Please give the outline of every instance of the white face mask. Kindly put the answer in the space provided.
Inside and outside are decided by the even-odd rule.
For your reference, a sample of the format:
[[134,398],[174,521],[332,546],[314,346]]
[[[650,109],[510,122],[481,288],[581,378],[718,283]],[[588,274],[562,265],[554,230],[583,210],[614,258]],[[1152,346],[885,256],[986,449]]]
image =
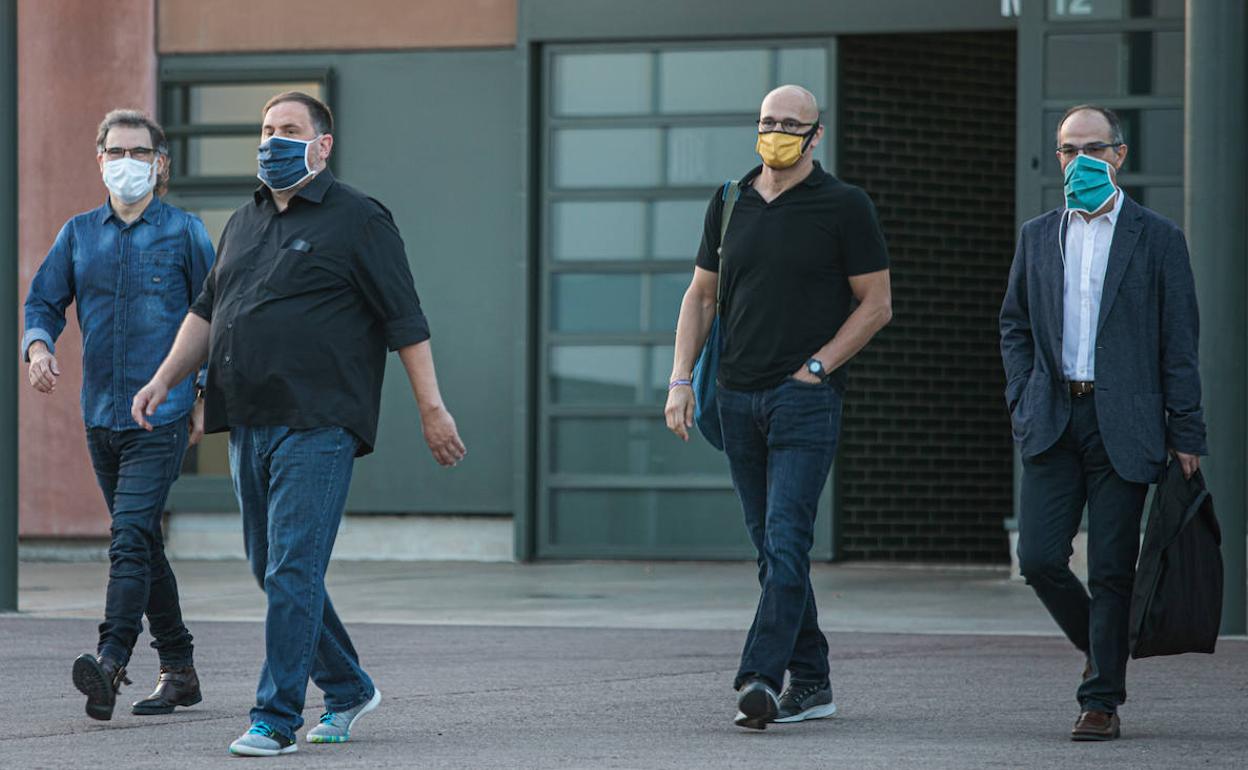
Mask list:
[[157,176],[157,162],[146,163],[132,158],[125,157],[120,159],[106,161],[103,167],[102,176],[106,187],[124,203],[128,205],[140,201],[154,189]]

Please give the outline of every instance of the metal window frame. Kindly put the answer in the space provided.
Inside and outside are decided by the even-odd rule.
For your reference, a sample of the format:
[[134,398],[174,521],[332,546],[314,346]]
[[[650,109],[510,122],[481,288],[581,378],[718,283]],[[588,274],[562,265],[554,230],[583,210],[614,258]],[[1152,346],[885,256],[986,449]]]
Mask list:
[[[183,63],[159,69],[158,98],[160,120],[171,143],[179,142],[181,151],[173,154],[174,171],[169,189],[180,194],[207,193],[229,194],[255,189],[256,177],[189,175],[187,171],[189,139],[200,137],[226,137],[259,136],[262,122],[225,124],[195,124],[187,120],[188,107],[185,101],[191,87],[207,85],[245,85],[266,83],[319,82],[321,87],[321,100],[332,109],[334,105],[334,81],[332,68],[328,66],[312,67],[241,68],[202,66],[192,66]],[[329,163],[332,172],[335,167],[335,158],[331,155]]]
[[[649,128],[747,126],[756,118],[755,113],[664,114],[659,110],[658,67],[652,69],[651,111],[645,115],[595,116],[555,116],[555,56],[571,53],[650,53],[751,49],[770,49],[772,81],[776,80],[780,48],[821,48],[825,53],[823,166],[834,173],[837,163],[839,103],[839,51],[835,35],[812,36],[671,40],[612,43],[556,43],[533,46],[532,79],[538,91],[531,103],[536,155],[532,160],[530,186],[536,193],[531,222],[533,246],[532,317],[534,346],[531,372],[534,409],[532,457],[532,526],[517,527],[517,552],[520,558],[733,559],[753,557],[752,549],[731,550],[714,546],[668,548],[657,542],[646,546],[570,547],[554,543],[552,496],[558,491],[684,491],[731,492],[733,488],[726,470],[721,474],[558,474],[552,467],[552,426],[555,420],[568,417],[610,417],[661,418],[661,405],[644,403],[600,405],[556,403],[551,392],[551,360],[554,347],[567,344],[640,346],[644,351],[638,387],[647,390],[652,377],[650,351],[657,346],[670,346],[674,339],[672,332],[652,331],[619,334],[554,332],[553,327],[553,276],[570,273],[627,274],[643,277],[639,319],[648,316],[651,275],[690,271],[690,259],[556,260],[553,255],[553,204],[568,201],[641,201],[646,202],[647,254],[653,253],[654,202],[672,200],[705,201],[711,185],[657,185],[611,188],[558,188],[554,183],[554,134],[561,128]],[[833,560],[837,554],[835,504],[836,464],[820,502],[821,512],[827,511],[828,544],[811,552],[814,559]],[[659,146],[661,174],[667,176],[665,136]]]

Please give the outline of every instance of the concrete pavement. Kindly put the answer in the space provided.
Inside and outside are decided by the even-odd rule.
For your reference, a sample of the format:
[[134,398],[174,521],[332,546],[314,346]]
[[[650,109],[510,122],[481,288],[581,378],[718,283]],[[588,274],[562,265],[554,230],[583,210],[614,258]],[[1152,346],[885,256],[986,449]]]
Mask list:
[[[841,714],[830,720],[747,733],[732,726],[731,679],[756,590],[750,564],[607,563],[521,565],[340,563],[331,568],[330,589],[384,698],[380,709],[359,722],[351,744],[300,747],[298,754],[267,761],[284,767],[505,768],[730,768],[741,767],[1108,768],[1241,767],[1248,763],[1248,641],[1223,639],[1217,655],[1133,661],[1123,740],[1110,744],[1073,744],[1065,738],[1076,712],[1073,695],[1083,661],[1054,631],[1030,590],[991,571],[818,566],[814,576],[830,641],[834,687]],[[72,657],[91,646],[103,593],[104,565],[22,564],[23,615],[0,616],[0,658],[8,696],[0,700],[0,767],[225,767],[245,760],[228,758],[225,746],[245,728],[262,646],[262,599],[240,563],[176,563],[206,695],[202,705],[170,716],[138,718],[121,708],[110,724],[88,721],[67,674]],[[147,693],[156,676],[156,660],[143,639],[129,670],[136,683],[122,692],[126,703]],[[305,720],[319,716],[319,694],[310,688]]]

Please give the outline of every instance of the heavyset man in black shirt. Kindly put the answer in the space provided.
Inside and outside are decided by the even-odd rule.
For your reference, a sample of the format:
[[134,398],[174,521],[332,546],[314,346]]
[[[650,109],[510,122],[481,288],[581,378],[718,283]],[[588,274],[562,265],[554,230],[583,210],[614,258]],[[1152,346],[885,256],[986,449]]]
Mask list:
[[324,692],[326,713],[306,737],[312,743],[346,742],[353,722],[380,702],[380,693],[364,670],[324,588],[324,576],[345,503],[354,459],[374,449],[386,350],[398,350],[418,401],[425,438],[436,460],[445,467],[457,463],[466,451],[438,390],[426,322],[417,297],[402,241],[389,211],[381,203],[336,180],[325,166],[333,146],[332,114],[322,102],[300,92],[275,95],[266,105],[258,161],[262,186],[231,217],[221,237],[217,263],[185,320],[172,349],[150,383],[135,396],[132,415],[143,427],[172,387],[207,359],[206,432],[228,431],[231,470],[243,519],[246,549],[254,574],[267,595],[266,652],[249,730],[229,747],[233,753],[259,757],[294,752],[309,675]]
[[[723,341],[717,391],[724,446],[751,539],[757,549],[761,595],[734,684],[738,691],[737,725],[762,730],[770,721],[795,722],[834,714],[826,641],[819,627],[808,567],[817,503],[837,447],[846,363],[892,318],[887,252],[873,204],[864,192],[827,174],[812,157],[823,135],[815,96],[798,86],[784,86],[769,93],[760,107],[758,150],[764,162],[740,180],[740,194],[720,244],[724,196],[718,188],[708,208],[693,279],[681,305],[666,413],[667,426],[686,441],[693,422],[692,370],[716,313],[717,281],[722,283],[721,332]],[[788,670],[788,687],[778,696]]]

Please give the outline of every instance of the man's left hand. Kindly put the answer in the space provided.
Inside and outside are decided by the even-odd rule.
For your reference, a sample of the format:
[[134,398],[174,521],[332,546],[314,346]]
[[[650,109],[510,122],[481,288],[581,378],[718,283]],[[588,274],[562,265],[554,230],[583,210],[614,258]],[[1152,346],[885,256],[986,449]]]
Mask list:
[[455,466],[466,454],[466,449],[458,433],[456,424],[450,413],[442,405],[422,413],[422,426],[425,439],[436,461],[444,467]]
[[1185,478],[1190,479],[1195,472],[1199,470],[1200,460],[1199,455],[1189,454],[1175,450],[1173,452],[1175,457],[1179,462]]

